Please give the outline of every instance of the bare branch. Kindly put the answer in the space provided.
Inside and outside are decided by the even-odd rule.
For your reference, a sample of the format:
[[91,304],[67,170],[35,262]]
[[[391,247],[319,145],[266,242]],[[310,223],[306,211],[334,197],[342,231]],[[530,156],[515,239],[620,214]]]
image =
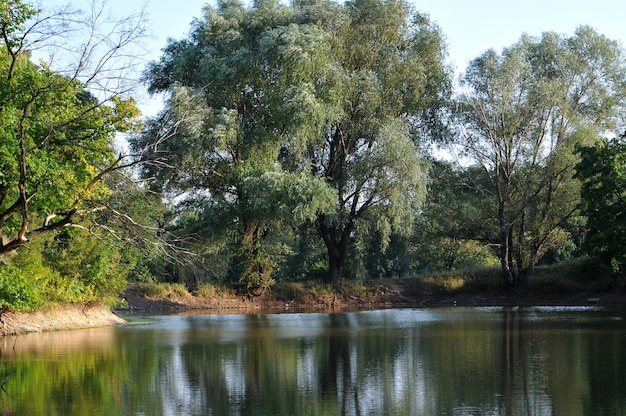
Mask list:
[[48,12],[42,11],[24,33],[24,50],[29,50],[44,63],[46,67],[71,79],[80,81],[104,103],[114,96],[127,95],[136,88],[142,65],[137,65],[147,53],[142,45],[148,34],[145,24],[147,19],[145,5],[136,13],[123,17],[114,16],[108,8],[106,0],[90,0],[87,11],[74,9],[70,5]]

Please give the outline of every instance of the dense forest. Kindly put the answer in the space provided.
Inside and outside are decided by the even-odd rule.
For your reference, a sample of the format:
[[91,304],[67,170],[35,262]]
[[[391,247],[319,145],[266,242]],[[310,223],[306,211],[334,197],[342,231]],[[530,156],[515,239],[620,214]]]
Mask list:
[[[495,267],[515,292],[528,286],[534,267],[585,257],[593,260],[597,273],[624,276],[626,264],[626,64],[623,46],[584,25],[571,34],[545,33],[538,37],[525,36],[501,51],[489,50],[472,60],[458,80],[447,61],[445,35],[428,17],[402,0],[352,0],[344,2],[297,0],[291,2],[222,0],[200,11],[185,39],[169,41],[159,60],[147,64],[140,82],[130,76],[138,60],[134,48],[147,33],[143,14],[110,21],[95,6],[87,15],[70,8],[41,10],[28,1],[10,0],[0,9],[0,308],[28,311],[48,303],[113,302],[129,282],[177,282],[192,288],[211,282],[240,285],[257,295],[277,282],[316,280],[336,287],[346,280],[407,277],[452,270]],[[162,111],[154,117],[142,117],[131,95],[139,83],[166,99]]]

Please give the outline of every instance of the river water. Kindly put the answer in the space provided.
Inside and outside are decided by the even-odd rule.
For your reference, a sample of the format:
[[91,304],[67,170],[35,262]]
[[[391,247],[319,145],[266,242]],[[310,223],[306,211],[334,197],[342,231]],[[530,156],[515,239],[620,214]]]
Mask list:
[[398,309],[344,313],[133,316],[131,325],[94,329],[35,334],[0,338],[0,415],[283,415],[296,416],[325,415],[626,415],[626,311],[600,308],[533,307],[529,308],[466,308]]

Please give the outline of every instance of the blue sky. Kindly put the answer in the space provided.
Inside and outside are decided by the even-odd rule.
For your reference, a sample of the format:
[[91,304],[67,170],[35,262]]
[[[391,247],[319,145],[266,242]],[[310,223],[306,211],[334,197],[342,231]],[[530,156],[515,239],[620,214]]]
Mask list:
[[459,71],[464,70],[468,62],[490,48],[500,51],[504,47],[511,45],[524,33],[535,36],[547,31],[553,31],[564,34],[572,34],[579,25],[589,25],[608,38],[620,41],[622,46],[626,46],[626,3],[622,0],[531,0],[520,1],[474,0],[417,0],[413,2],[418,10],[425,12],[440,26],[447,37],[450,57]]
[[[468,62],[491,47],[498,51],[518,40],[524,32],[536,37],[547,30],[571,35],[577,27],[584,24],[592,26],[599,32],[626,45],[626,0],[519,0],[515,1],[481,0],[411,0],[416,10],[426,13],[440,26],[447,39],[450,60],[458,72],[463,71]],[[108,5],[115,15],[121,16],[137,12],[147,3],[149,26],[153,35],[146,45],[149,51],[148,60],[157,60],[168,37],[179,39],[185,36],[194,17],[200,17],[203,5],[215,3],[205,0],[107,0]],[[85,6],[87,0],[39,0],[46,5],[73,3],[77,7]],[[155,113],[155,104],[145,97],[139,101],[147,114]]]
[[[501,49],[512,44],[524,33],[536,36],[546,31],[554,31],[566,34],[574,33],[575,28],[583,24],[589,25],[608,37],[626,43],[626,2],[613,0],[526,0],[522,1],[474,0],[415,0],[411,2],[417,10],[427,13],[442,29],[447,38],[450,56],[458,70],[463,70],[468,62],[489,48]],[[149,0],[149,13],[154,26],[156,52],[163,46],[167,37],[181,38],[188,31],[191,20],[201,15],[201,9],[207,0],[180,0],[176,2],[169,0]],[[140,0],[111,0],[115,4],[126,5],[136,3],[141,4]]]

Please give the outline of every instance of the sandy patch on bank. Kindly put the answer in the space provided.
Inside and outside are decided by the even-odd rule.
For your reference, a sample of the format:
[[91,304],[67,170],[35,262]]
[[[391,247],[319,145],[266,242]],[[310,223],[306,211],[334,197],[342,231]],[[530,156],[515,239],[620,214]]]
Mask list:
[[5,312],[0,312],[0,335],[12,335],[30,332],[38,332],[71,329],[99,327],[117,324],[124,324],[126,321],[114,314],[108,306],[100,305],[78,305],[80,306],[59,307],[27,313]]

